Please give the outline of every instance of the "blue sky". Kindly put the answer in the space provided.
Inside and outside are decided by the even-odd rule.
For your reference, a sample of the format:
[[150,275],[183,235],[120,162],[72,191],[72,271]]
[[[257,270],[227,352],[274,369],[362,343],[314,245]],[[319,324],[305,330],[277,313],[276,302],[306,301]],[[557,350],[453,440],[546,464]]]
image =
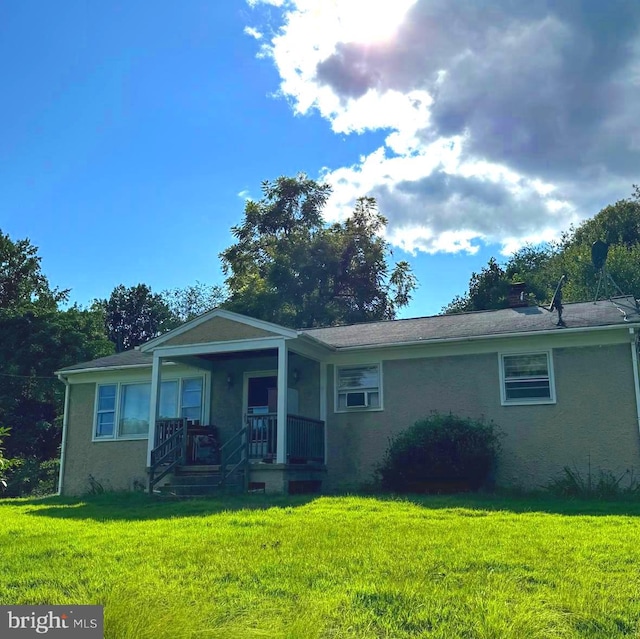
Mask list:
[[640,5],[636,2],[567,2],[554,9],[542,2],[517,7],[505,0],[484,11],[472,0],[398,0],[378,5],[357,0],[299,0],[106,2],[11,0],[0,4],[0,229],[15,239],[27,237],[39,247],[44,271],[54,285],[71,289],[71,300],[83,304],[108,295],[117,284],[147,283],[156,291],[200,282],[222,283],[218,253],[232,243],[230,228],[241,220],[245,196],[260,197],[260,181],[303,171],[336,187],[326,215],[331,220],[345,218],[358,195],[374,195],[390,221],[387,235],[397,259],[409,259],[421,284],[403,317],[432,314],[465,289],[470,275],[494,255],[502,259],[521,244],[549,239],[610,203],[630,195],[640,164],[640,127],[637,117],[640,93]]

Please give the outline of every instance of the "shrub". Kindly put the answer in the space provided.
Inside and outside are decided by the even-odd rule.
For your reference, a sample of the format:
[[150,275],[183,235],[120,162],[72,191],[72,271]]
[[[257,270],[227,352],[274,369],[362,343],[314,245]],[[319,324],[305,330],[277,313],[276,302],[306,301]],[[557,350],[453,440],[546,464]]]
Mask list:
[[32,457],[24,457],[13,460],[12,467],[7,475],[7,496],[42,496],[56,493],[59,469],[59,459],[52,459],[42,461]]
[[392,438],[383,460],[376,473],[382,489],[397,492],[455,492],[479,489],[488,483],[495,468],[500,447],[500,434],[494,423],[464,418],[450,414],[446,415],[435,414],[428,418],[417,422],[405,431]]
[[16,465],[16,460],[8,459],[5,455],[5,450],[3,446],[3,440],[9,435],[10,429],[6,427],[0,426],[0,492],[6,490],[8,484],[7,479],[7,475],[11,468]]

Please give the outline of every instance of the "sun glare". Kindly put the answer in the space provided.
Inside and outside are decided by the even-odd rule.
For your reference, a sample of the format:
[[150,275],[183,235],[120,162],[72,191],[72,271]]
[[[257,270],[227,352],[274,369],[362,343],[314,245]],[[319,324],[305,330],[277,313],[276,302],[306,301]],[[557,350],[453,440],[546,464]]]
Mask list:
[[415,4],[416,0],[325,0],[319,4],[318,11],[322,13],[330,13],[338,17],[338,40],[344,42],[374,43],[386,40],[392,37],[402,22],[410,8]]

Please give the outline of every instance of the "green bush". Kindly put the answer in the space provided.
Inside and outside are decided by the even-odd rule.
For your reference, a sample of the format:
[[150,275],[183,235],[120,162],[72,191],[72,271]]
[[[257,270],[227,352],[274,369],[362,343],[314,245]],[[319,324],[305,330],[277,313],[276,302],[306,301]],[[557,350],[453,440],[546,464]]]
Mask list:
[[42,461],[32,457],[14,459],[12,467],[7,474],[6,496],[14,497],[27,496],[41,496],[54,494],[57,489],[59,466],[59,459],[51,459]]
[[376,472],[381,489],[394,492],[458,492],[478,489],[490,483],[500,449],[500,434],[494,423],[464,418],[450,414],[446,415],[435,414],[428,418],[417,422],[407,430],[392,438],[382,462]]

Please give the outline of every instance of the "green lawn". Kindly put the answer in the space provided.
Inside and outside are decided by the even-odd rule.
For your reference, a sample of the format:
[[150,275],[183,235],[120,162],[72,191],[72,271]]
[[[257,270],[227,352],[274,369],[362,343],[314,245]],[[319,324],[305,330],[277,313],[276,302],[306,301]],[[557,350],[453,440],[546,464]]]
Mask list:
[[181,502],[158,502],[141,495],[105,495],[80,501],[53,498],[41,500],[0,500],[0,604],[104,603],[107,638],[124,639],[199,637],[276,638],[419,637],[466,638],[638,637],[640,629],[640,504],[470,497],[420,498],[409,500],[358,497],[286,498],[253,497]]

